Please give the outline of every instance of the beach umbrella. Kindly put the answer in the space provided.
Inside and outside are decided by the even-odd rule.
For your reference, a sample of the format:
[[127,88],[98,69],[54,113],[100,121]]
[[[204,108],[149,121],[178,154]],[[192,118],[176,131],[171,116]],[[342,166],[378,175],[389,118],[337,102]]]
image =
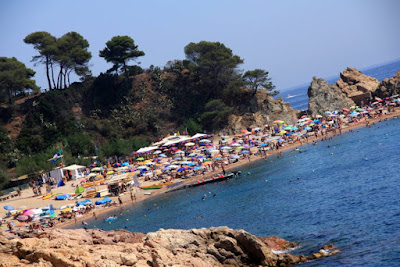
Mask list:
[[69,212],[74,210],[70,207],[68,207],[61,210],[63,212]]
[[183,159],[180,157],[175,157],[172,159],[178,161],[181,160]]
[[157,162],[162,161],[158,158],[156,158],[152,160],[154,161],[152,162]]
[[202,143],[210,143],[212,142],[208,139],[203,139],[198,142]]
[[34,215],[35,213],[33,210],[29,209],[25,210],[24,210],[22,214],[23,215],[28,215],[26,216],[30,215]]
[[89,173],[91,174],[87,175],[88,178],[93,177],[94,177],[98,174],[93,173]]
[[159,154],[163,153],[159,150],[155,150],[157,151],[153,152],[153,154]]
[[288,126],[284,127],[284,130],[290,130],[288,131],[292,130],[292,127],[291,126]]
[[215,157],[214,160],[218,160],[222,158],[223,157],[218,156],[220,157]]
[[26,221],[29,219],[29,216],[25,215],[19,215],[17,218],[17,220],[21,222]]
[[189,142],[184,145],[186,146],[193,146],[196,144],[192,142]]
[[282,135],[287,133],[287,131],[283,130],[278,133]]
[[196,157],[198,159],[203,159],[205,157],[201,155]]
[[159,154],[159,157],[166,158],[168,157],[164,154]]
[[92,168],[91,171],[93,172],[97,172],[101,171],[101,168],[99,167],[94,167],[96,168]]
[[303,129],[308,131],[312,129],[311,127],[307,126]]
[[135,160],[137,161],[143,161],[145,159],[142,157],[140,157]]
[[231,155],[230,158],[233,159],[238,159],[241,157],[237,155]]
[[197,153],[191,153],[190,152],[189,157],[193,157],[197,156]]
[[246,154],[250,152],[248,150],[244,150],[239,153],[244,154]]
[[16,209],[12,206],[8,205],[7,205],[3,207],[5,208],[4,209],[9,211],[14,210]]
[[185,168],[181,167],[183,168],[180,168],[176,171],[179,172],[185,171]]
[[273,123],[283,124],[284,122],[285,121],[279,120],[275,120]]
[[107,173],[108,175],[113,174],[114,174],[114,171],[110,170],[112,171],[108,171]]
[[125,162],[120,165],[124,166],[129,166],[129,162]]
[[80,186],[79,186],[75,189],[75,193],[80,194],[84,192],[85,191],[84,187]]
[[140,166],[136,168],[140,170],[142,169],[146,169],[147,171],[147,167],[145,166]]
[[350,110],[346,108],[341,109],[346,112],[349,112]]
[[268,144],[267,143],[263,143],[259,146],[262,147],[268,146]]
[[184,154],[185,152],[181,150],[179,150],[174,153],[176,154]]
[[223,150],[230,150],[231,148],[227,146],[224,146],[219,149]]

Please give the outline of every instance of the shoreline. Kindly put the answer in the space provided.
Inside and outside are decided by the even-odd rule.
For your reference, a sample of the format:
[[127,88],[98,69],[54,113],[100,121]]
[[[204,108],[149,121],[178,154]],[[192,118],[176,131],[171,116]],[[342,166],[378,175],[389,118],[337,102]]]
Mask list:
[[[342,133],[333,134],[331,131],[325,137],[321,136],[317,137],[313,136],[309,138],[307,142],[300,143],[296,142],[280,148],[279,150],[273,150],[267,154],[266,158],[264,158],[260,155],[254,156],[253,154],[250,161],[244,159],[232,164],[225,165],[225,169],[227,172],[245,166],[264,160],[281,153],[289,151],[297,147],[302,147],[306,145],[311,145],[313,141],[319,141],[323,139],[330,138],[343,134],[356,129],[362,128],[367,126],[364,120],[355,124],[352,124],[347,127],[342,129]],[[203,179],[207,179],[222,171],[221,168],[205,174],[204,176],[198,175],[185,179],[180,186],[172,188],[164,188],[152,191],[152,195],[142,195],[137,197],[136,201],[132,202],[128,193],[120,197],[123,201],[123,205],[102,209],[95,209],[96,217],[100,217],[106,213],[126,208],[128,205],[132,208],[146,200],[154,198],[168,192],[175,190],[188,184],[194,182],[200,178]],[[82,222],[86,220],[91,222],[94,220],[92,211],[89,213],[85,214],[77,219],[76,225],[74,220],[70,220],[62,223],[57,224],[52,228],[67,229],[73,225],[82,226]],[[396,117],[400,116],[400,109],[395,109],[393,112],[381,115],[383,117],[368,120],[371,126],[379,122]],[[116,196],[111,199],[116,199]]]

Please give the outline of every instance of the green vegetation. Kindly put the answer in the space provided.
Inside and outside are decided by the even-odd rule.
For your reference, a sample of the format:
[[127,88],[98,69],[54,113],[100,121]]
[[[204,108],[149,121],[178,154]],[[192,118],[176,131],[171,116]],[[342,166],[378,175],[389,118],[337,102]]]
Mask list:
[[19,61],[14,57],[12,58],[0,57],[0,94],[7,96],[9,104],[13,105],[13,97],[21,94],[25,94],[25,91],[30,89],[36,92],[40,90],[36,85],[35,81],[30,79],[34,76],[35,72],[25,66],[26,65]]
[[[225,127],[231,114],[239,115],[249,111],[250,105],[256,96],[257,90],[264,90],[274,96],[276,92],[267,71],[259,69],[244,72],[238,68],[244,61],[229,48],[220,42],[207,42],[189,43],[184,49],[186,59],[169,61],[164,68],[151,66],[146,70],[137,65],[129,65],[129,61],[134,61],[145,55],[130,36],[114,36],[98,54],[114,66],[97,77],[92,77],[88,65],[91,56],[88,41],[76,32],[70,32],[58,38],[46,32],[35,32],[25,37],[24,42],[33,46],[38,53],[31,61],[45,66],[49,92],[26,99],[19,105],[0,105],[0,124],[5,125],[17,117],[22,118],[20,131],[14,132],[15,140],[10,139],[6,128],[0,128],[0,187],[9,177],[6,168],[15,168],[16,175],[33,174],[49,170],[54,166],[49,160],[59,149],[63,149],[64,163],[90,164],[94,155],[102,159],[125,156],[164,135],[178,130],[192,134],[205,130],[212,131]],[[0,103],[11,103],[16,95],[22,94],[28,89],[39,91],[32,78],[35,73],[16,59],[0,58]],[[80,82],[71,84],[70,77],[71,72],[80,76]]]
[[138,50],[138,46],[134,42],[132,38],[128,36],[116,36],[106,43],[106,47],[100,51],[99,56],[104,57],[106,61],[114,64],[112,68],[108,71],[110,72],[115,71],[117,74],[121,67],[123,71],[128,76],[128,67],[127,62],[130,60],[134,60],[141,56],[143,56],[146,54],[142,51]]

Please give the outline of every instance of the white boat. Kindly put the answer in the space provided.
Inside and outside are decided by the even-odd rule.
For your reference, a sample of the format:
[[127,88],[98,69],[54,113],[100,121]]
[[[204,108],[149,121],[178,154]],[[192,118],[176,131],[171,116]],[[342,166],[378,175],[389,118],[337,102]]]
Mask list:
[[288,94],[287,98],[290,99],[288,98],[292,98],[296,96],[297,95],[292,95]]

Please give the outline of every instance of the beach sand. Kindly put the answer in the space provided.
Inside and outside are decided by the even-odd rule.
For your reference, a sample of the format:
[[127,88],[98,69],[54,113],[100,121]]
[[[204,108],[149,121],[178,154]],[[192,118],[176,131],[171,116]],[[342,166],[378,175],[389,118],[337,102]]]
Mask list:
[[[48,206],[49,204],[53,204],[56,209],[69,204],[75,205],[76,200],[57,201],[52,199],[48,199],[44,200],[39,197],[34,197],[31,189],[26,189],[22,191],[22,196],[2,202],[1,205],[11,205],[17,208],[25,205],[28,208],[36,208]],[[133,204],[141,202],[172,190],[175,190],[177,187],[169,189],[165,187],[157,190],[152,190],[152,195],[146,195],[143,193],[150,190],[142,190],[136,187],[133,191],[136,196],[136,201],[132,202],[130,197],[130,193],[126,192],[121,197],[123,204],[120,206],[105,208],[100,208],[96,207],[94,210],[97,216],[105,212],[110,212],[115,209],[120,209],[129,206],[131,210]],[[313,137],[308,138],[308,142],[290,144],[280,148],[279,150],[274,150],[268,153],[268,157],[309,144],[322,138],[322,137],[317,138]],[[247,158],[232,164],[224,166],[226,171],[241,170],[239,169],[248,164],[263,159],[260,155],[256,156],[252,155],[250,163]],[[204,176],[200,175],[191,177],[186,179],[175,179],[174,183],[182,181],[182,186],[192,183],[200,179],[205,179],[210,178],[215,175],[222,172],[222,169],[218,169],[214,171],[206,173]],[[74,193],[75,187],[71,186],[73,184],[77,185],[78,181],[68,181],[66,185],[52,190],[52,193],[58,193],[69,194]],[[397,116],[400,114],[400,110],[394,110],[396,111],[383,115],[382,117],[374,119],[368,119],[371,125],[385,119],[389,119]],[[366,126],[366,122],[359,122],[342,129],[342,133],[362,127]],[[93,218],[93,213],[91,212],[77,218],[77,223]],[[55,227],[62,228],[75,224],[74,220],[68,220],[63,223],[56,224]],[[109,197],[114,201],[118,203],[118,197]],[[328,133],[327,138],[334,137],[333,133]],[[5,210],[1,210],[0,216],[5,216]],[[256,152],[257,147],[251,148],[252,153]],[[105,185],[100,187],[101,190],[108,187]],[[157,182],[152,181],[147,183],[149,185]],[[92,198],[93,202],[101,198]],[[85,197],[80,200],[86,199]]]

